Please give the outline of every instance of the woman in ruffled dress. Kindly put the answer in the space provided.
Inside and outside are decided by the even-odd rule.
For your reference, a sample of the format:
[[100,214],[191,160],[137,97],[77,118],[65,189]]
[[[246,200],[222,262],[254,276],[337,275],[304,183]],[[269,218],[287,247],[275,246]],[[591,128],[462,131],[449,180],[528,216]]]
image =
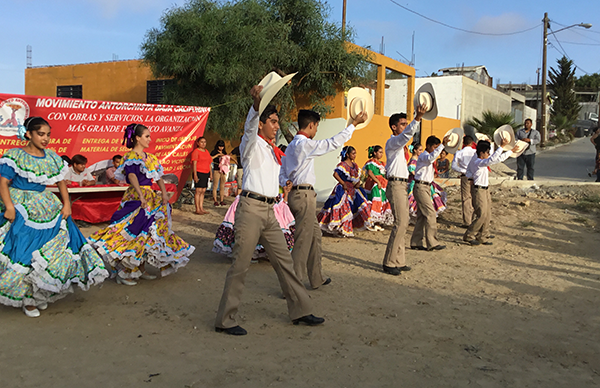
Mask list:
[[[414,224],[416,222],[417,210],[417,204],[413,192],[415,183],[414,180],[414,176],[416,169],[417,160],[420,154],[423,152],[424,148],[420,143],[412,144],[412,156],[408,163],[409,181],[407,187],[409,207],[410,224]],[[436,214],[437,216],[446,209],[446,194],[442,187],[435,182],[432,182],[431,187],[431,196]]]
[[367,229],[374,231],[381,231],[385,230],[379,225],[385,225],[389,226],[393,225],[394,218],[392,213],[391,206],[386,196],[387,179],[385,178],[386,172],[385,166],[382,162],[384,151],[381,146],[377,145],[368,148],[368,155],[369,159],[363,168],[367,176],[364,187],[368,194],[368,198],[371,202],[371,218],[374,226]]
[[354,161],[356,157],[356,150],[351,146],[346,146],[342,149],[341,156],[341,162],[336,166],[333,176],[338,182],[317,217],[319,223],[322,230],[327,233],[346,237],[350,237],[354,236],[353,231],[365,229],[374,225],[370,214],[371,210],[371,206],[368,200],[366,191],[360,187],[360,170],[358,166]]
[[[124,194],[118,210],[113,214],[109,226],[93,234],[89,239],[100,253],[115,275],[117,283],[130,286],[136,285],[139,278],[150,280],[157,278],[145,271],[146,263],[160,270],[161,277],[167,276],[187,264],[195,248],[184,241],[171,230],[171,210],[163,178],[163,169],[156,156],[143,151],[150,146],[151,136],[148,128],[140,124],[131,124],[125,129],[124,144],[132,150],[124,155],[123,162],[114,174],[119,179],[126,180],[130,185]],[[160,195],[151,189],[153,180],[157,183],[161,191]]]
[[[54,151],[47,149],[50,139],[50,124],[42,117],[29,117],[18,130],[19,139],[29,141],[25,147],[10,149],[0,159],[0,303],[22,309],[28,317],[36,317],[51,303],[73,292],[73,284],[84,290],[101,282],[109,276],[101,258],[83,236],[72,219],[69,195],[63,179],[68,170],[66,163]],[[59,188],[62,204],[56,195],[45,189],[47,185],[55,185]]]

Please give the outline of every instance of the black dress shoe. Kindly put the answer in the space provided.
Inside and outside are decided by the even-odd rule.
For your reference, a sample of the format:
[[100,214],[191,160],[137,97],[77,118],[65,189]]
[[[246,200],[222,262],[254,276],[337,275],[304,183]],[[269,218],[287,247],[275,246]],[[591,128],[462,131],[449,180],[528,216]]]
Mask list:
[[492,245],[493,245],[493,243],[489,241],[482,242],[483,245],[489,245],[487,246]]
[[223,332],[230,335],[240,336],[248,334],[247,333],[247,331],[240,326],[239,325],[234,327],[228,328],[223,328],[215,327],[215,331],[221,333],[219,332]]
[[467,242],[472,246],[477,246],[481,244],[481,242],[477,240],[472,240]]
[[401,270],[396,267],[389,267],[384,265],[383,268],[383,272],[390,275],[397,276],[401,274]]
[[413,250],[427,250],[427,248],[423,246],[411,246],[410,248]]
[[491,235],[487,236],[487,239],[491,239],[495,238],[495,235]]
[[332,278],[327,278],[322,285],[326,285],[330,284],[332,280],[330,279]]
[[401,267],[397,267],[398,270],[403,271],[410,271],[411,269],[412,268],[408,266],[405,266]]
[[442,250],[446,248],[446,246],[444,245],[438,245],[431,248],[428,248],[427,251],[433,251]]
[[310,326],[320,325],[320,324],[324,323],[325,319],[323,318],[317,317],[312,314],[310,314],[297,319],[294,319],[293,322],[294,325],[298,325],[301,323],[303,323]]

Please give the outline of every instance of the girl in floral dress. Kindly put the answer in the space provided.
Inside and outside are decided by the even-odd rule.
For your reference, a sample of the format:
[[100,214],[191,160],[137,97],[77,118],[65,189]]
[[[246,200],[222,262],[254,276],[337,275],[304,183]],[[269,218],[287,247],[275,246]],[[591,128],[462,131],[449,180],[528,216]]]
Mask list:
[[[126,180],[130,185],[124,194],[120,207],[113,215],[109,226],[93,234],[89,239],[101,254],[116,276],[117,283],[131,286],[136,285],[139,278],[150,280],[157,278],[145,271],[145,265],[149,264],[159,269],[162,277],[169,275],[187,264],[195,248],[184,241],[171,230],[171,208],[164,183],[162,179],[163,169],[155,155],[144,152],[151,142],[150,130],[140,124],[131,124],[125,130],[124,143],[132,150],[124,155],[123,162],[114,174],[117,179]],[[160,195],[151,189],[153,179],[161,189]]]
[[[25,147],[7,150],[0,160],[0,304],[22,308],[27,316],[36,317],[51,303],[73,292],[73,284],[86,291],[109,276],[99,255],[85,239],[71,218],[71,208],[67,188],[63,179],[68,170],[66,163],[53,151],[46,148],[50,140],[50,124],[42,117],[30,117],[18,129],[18,139],[29,141]],[[46,190],[46,185],[58,185],[62,202],[50,191]]]
[[368,198],[371,202],[371,217],[372,221],[375,225],[368,230],[377,231],[381,231],[384,229],[376,224],[392,226],[394,220],[390,204],[386,196],[387,179],[385,178],[386,172],[385,166],[382,162],[384,151],[381,146],[377,145],[368,148],[368,153],[369,159],[363,168],[367,177],[365,184],[365,189],[368,194]]
[[[413,192],[415,183],[414,180],[414,176],[416,169],[417,159],[424,149],[420,143],[417,143],[412,146],[412,156],[408,164],[409,180],[407,188],[408,194],[410,224],[414,224],[416,222],[417,208],[417,204]],[[446,209],[446,193],[441,186],[440,186],[434,181],[431,185],[431,195],[436,215],[438,215]]]
[[371,218],[371,205],[367,198],[367,194],[364,189],[360,187],[360,171],[357,165],[354,161],[356,157],[356,150],[351,146],[346,146],[342,149],[341,156],[342,161],[336,166],[333,176],[338,182],[327,201],[325,203],[323,208],[317,216],[321,229],[327,233],[346,237],[350,237],[354,236],[353,231],[367,228],[373,226],[373,222]]

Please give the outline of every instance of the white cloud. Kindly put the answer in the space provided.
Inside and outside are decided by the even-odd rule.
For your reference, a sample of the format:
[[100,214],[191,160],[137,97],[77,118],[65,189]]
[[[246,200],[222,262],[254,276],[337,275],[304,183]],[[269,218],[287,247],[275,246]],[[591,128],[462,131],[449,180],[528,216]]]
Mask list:
[[485,33],[489,33],[502,34],[525,30],[532,27],[537,23],[533,24],[518,13],[507,13],[496,16],[482,16],[469,30]]
[[177,3],[183,3],[183,1],[167,0],[85,0],[89,3],[98,7],[101,11],[104,17],[109,18],[113,18],[122,11],[142,13],[158,9],[163,10],[171,7]]

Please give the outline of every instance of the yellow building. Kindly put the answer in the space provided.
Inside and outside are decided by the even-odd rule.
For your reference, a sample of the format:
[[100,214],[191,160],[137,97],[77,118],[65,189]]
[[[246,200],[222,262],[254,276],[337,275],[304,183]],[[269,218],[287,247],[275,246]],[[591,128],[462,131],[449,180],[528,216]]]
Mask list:
[[[138,60],[129,60],[69,65],[27,68],[25,72],[25,95],[80,98],[94,100],[151,103],[159,103],[162,96],[162,89],[168,80],[158,80],[154,78],[149,67]],[[384,146],[391,133],[388,123],[390,114],[406,111],[410,120],[413,116],[412,102],[414,93],[415,77],[414,68],[385,56],[348,43],[348,50],[360,50],[368,55],[373,77],[364,87],[369,90],[374,99],[375,115],[368,126],[356,132],[348,143],[357,149],[357,162],[361,167],[367,160],[367,147],[374,145]],[[346,103],[344,93],[340,93],[327,101],[333,108],[332,112],[320,123],[317,139],[329,137],[342,130],[346,123]],[[335,182],[332,176],[333,169],[339,161],[338,155],[334,153],[319,158],[317,173],[317,191],[320,199],[326,198]],[[428,135],[435,135],[441,138],[445,132],[454,127],[460,126],[460,120],[439,117],[432,121],[422,121],[421,138],[423,143]],[[217,141],[218,135],[207,131],[206,135],[209,148]],[[391,80],[403,78],[407,81],[402,83],[404,89],[399,90]],[[227,143],[227,150],[232,149],[232,144]],[[311,107],[300,104],[299,109]],[[233,146],[237,145],[238,141],[233,141]]]

